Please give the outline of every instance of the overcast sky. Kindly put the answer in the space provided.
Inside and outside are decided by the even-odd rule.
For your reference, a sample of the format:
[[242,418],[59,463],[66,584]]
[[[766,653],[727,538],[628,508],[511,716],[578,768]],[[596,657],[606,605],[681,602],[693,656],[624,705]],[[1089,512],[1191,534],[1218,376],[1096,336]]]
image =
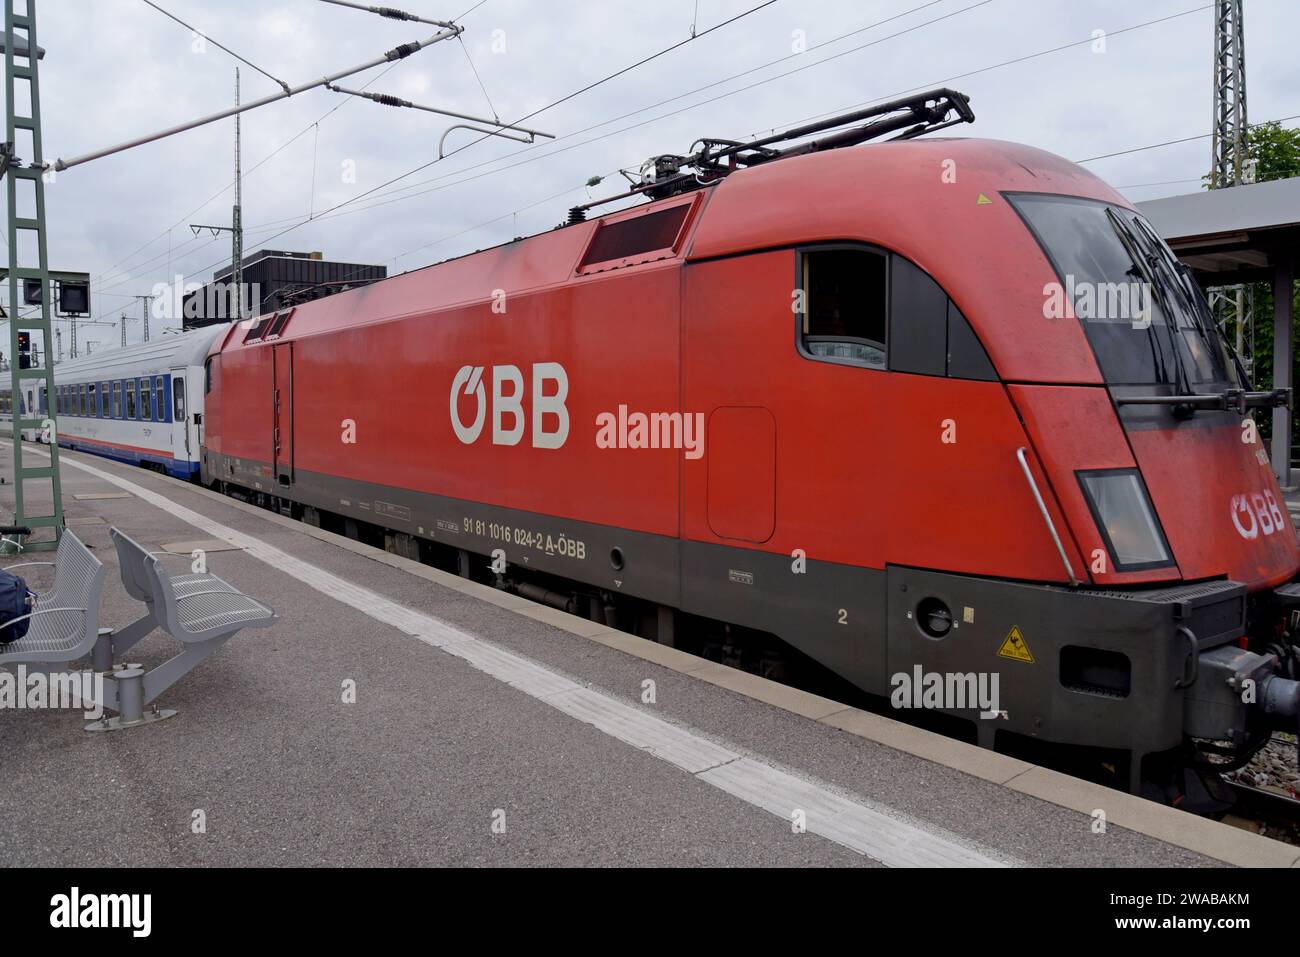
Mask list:
[[[578,201],[621,191],[617,175],[589,190],[582,184],[660,153],[685,152],[698,136],[737,138],[932,85],[946,84],[969,94],[978,119],[968,134],[1026,142],[1075,160],[1209,132],[1211,124],[1213,3],[1182,0],[780,0],[535,117],[526,124],[560,137],[532,147],[496,139],[478,143],[333,213],[324,212],[437,157],[439,137],[453,120],[313,90],[243,115],[245,249],[322,250],[327,258],[405,270],[551,227]],[[378,67],[344,83],[458,111],[517,119],[672,44],[757,6],[763,0],[486,0],[463,16],[464,40],[438,43],[390,68]],[[67,170],[47,190],[51,267],[92,272],[95,318],[114,321],[140,295],[177,276],[204,281],[230,257],[229,234],[193,236],[188,223],[230,224],[234,120],[225,121]],[[139,0],[38,0],[44,158],[72,157],[224,108],[233,103],[236,60],[210,43],[199,53],[191,32]],[[315,0],[155,0],[161,6],[272,75],[294,85],[365,62],[400,43],[429,36],[435,28],[393,21]],[[1294,54],[1300,7],[1294,0],[1246,0],[1250,119],[1254,122],[1300,114],[1300,59]],[[1088,166],[1136,201],[1195,189],[1209,165],[1209,138],[1092,163]],[[419,15],[444,19],[462,16],[475,0],[385,0]],[[245,102],[280,89],[270,78],[241,65]],[[85,328],[80,337],[116,345],[116,327]],[[1086,39],[1077,46],[1003,66],[997,64]],[[450,150],[472,141],[474,135],[458,130],[447,137]],[[1104,53],[1092,49],[1095,30],[1107,31]],[[1173,19],[1124,33],[1117,31],[1167,16]]]

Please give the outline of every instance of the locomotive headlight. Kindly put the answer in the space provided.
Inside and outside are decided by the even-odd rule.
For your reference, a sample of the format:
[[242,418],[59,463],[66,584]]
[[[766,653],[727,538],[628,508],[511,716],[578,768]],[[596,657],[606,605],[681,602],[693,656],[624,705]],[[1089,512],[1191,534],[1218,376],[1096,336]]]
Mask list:
[[1076,473],[1098,527],[1104,538],[1116,570],[1129,571],[1172,565],[1170,551],[1138,469],[1106,469]]

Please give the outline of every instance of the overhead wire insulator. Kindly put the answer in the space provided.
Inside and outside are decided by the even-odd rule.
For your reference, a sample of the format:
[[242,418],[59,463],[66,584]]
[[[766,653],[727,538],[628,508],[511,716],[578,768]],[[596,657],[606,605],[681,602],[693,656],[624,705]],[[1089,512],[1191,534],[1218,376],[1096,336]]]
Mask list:
[[459,33],[463,28],[459,27],[448,21],[427,19],[393,7],[368,5],[354,2],[350,0],[323,0],[323,2],[371,13],[390,19],[402,21],[413,21],[455,30]]

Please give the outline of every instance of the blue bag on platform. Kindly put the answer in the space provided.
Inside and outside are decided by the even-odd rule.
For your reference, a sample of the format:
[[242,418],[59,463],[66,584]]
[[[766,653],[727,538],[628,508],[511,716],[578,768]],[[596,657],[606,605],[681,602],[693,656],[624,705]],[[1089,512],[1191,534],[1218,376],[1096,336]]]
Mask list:
[[27,618],[15,624],[6,624],[14,619],[27,615],[31,610],[28,603],[29,591],[23,578],[0,569],[0,627],[0,645],[11,643],[25,636],[31,619]]

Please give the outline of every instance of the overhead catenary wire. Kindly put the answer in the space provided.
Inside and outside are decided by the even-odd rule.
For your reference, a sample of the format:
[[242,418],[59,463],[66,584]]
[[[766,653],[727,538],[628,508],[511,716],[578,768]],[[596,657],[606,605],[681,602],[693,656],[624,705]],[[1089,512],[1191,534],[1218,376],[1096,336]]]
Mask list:
[[[1044,56],[1095,41],[1091,33],[1089,36],[1080,40],[1065,44],[1054,46],[1037,52],[1016,57],[970,71],[958,75],[954,77],[947,78],[926,84],[920,86],[939,85],[950,82],[953,80],[970,76],[1009,66],[1039,57]],[[596,138],[579,143],[572,146],[567,146],[562,149],[547,149],[542,155],[531,157],[494,170],[490,170],[477,176],[467,177],[445,185],[436,187],[433,189],[442,189],[475,179],[479,178],[484,175],[489,175],[495,172],[501,172],[507,169],[511,169],[533,160],[555,155],[562,152],[585,145],[598,139],[618,134],[645,124],[646,123],[638,123]],[[376,203],[343,211],[343,207],[352,205],[362,198],[366,195],[372,194],[382,188],[382,185],[369,191],[365,194],[353,198],[335,206],[321,214],[314,217],[317,220],[325,218],[335,218],[336,216],[347,215],[354,212],[360,212],[393,202],[398,201],[405,201],[411,199],[412,195],[403,196],[399,198],[386,198]],[[586,129],[573,134],[568,134],[560,139],[566,139],[570,137],[599,127],[629,116],[652,109],[656,106],[691,95],[691,93],[706,89],[710,86],[714,86],[739,76],[754,72],[759,69],[772,64],[764,64],[764,65],[734,76],[718,82],[681,95],[669,99],[640,109],[611,120],[607,120]],[[1164,23],[1174,19],[1192,14],[1209,8],[1212,4],[1190,9],[1164,17],[1158,18],[1112,31],[1108,35],[1112,37]],[[644,122],[654,122],[677,114],[687,109],[691,109],[722,98],[740,92],[744,90],[736,90],[721,95],[702,102],[690,105],[680,110],[649,119]],[[435,178],[435,180],[429,180],[423,182],[433,182],[453,176],[459,173],[478,168],[491,163],[500,162],[499,160],[491,160],[455,171],[444,176]],[[902,16],[920,9],[933,5],[940,0],[935,0],[931,3],[927,3],[898,15]],[[410,187],[405,187],[401,190],[393,190],[383,195],[387,196],[396,197],[396,194],[422,184],[414,184]],[[797,68],[800,70],[810,68],[827,61],[823,60],[816,63]],[[797,70],[788,72],[772,79],[778,79],[782,77],[798,71]],[[423,247],[417,247],[417,249],[400,254],[402,256],[407,255]],[[190,275],[197,275],[198,272],[202,272],[211,267],[204,267],[204,269],[196,271]],[[290,230],[283,230],[275,235],[277,236],[282,235]],[[742,89],[750,89],[760,84],[754,84]],[[817,46],[825,46],[826,43],[835,42],[833,39]],[[1157,144],[1153,144],[1149,147],[1142,148],[1154,148]],[[398,177],[399,179],[411,174],[407,173],[402,177]],[[914,87],[909,89],[917,89],[922,87]],[[430,192],[434,190],[426,190],[423,192]],[[493,223],[496,219],[487,221]],[[477,8],[473,7],[468,13]],[[769,82],[770,80],[759,81],[761,82]],[[538,149],[541,147],[533,147],[533,149]],[[530,150],[526,150],[522,152],[530,152]],[[786,56],[780,59],[787,59]],[[548,147],[554,144],[547,144]],[[445,239],[436,242],[446,241]],[[422,194],[412,194],[416,196]],[[863,30],[870,28],[864,27]],[[926,25],[922,24],[916,27]],[[862,32],[860,30],[853,32]],[[899,91],[903,93],[908,91]],[[870,103],[875,101],[866,101]],[[929,23],[934,21],[926,21]],[[289,227],[291,229],[297,227]],[[915,29],[915,27],[909,29]],[[431,164],[425,164],[426,166]]]
[[[233,188],[233,180],[215,193],[193,210],[181,217],[177,221],[110,267],[97,277],[102,281],[113,275],[114,271],[132,259],[140,252],[192,218],[219,197]],[[308,131],[316,128],[331,115],[351,102],[350,98],[339,101],[312,123],[303,128],[244,172],[245,178],[295,142]],[[364,90],[381,79],[404,61],[398,59],[360,87]],[[288,222],[299,217],[289,217],[278,222]]]
[[[165,236],[170,237],[170,232],[178,226],[194,216],[221,195],[233,188],[233,183],[227,185],[207,199],[198,207],[180,218],[170,226],[132,252],[109,268],[103,275],[104,277],[111,276],[113,271],[133,258],[140,252],[158,240]],[[279,147],[248,169],[244,175],[247,176],[267,162],[298,139],[309,130],[315,128],[318,136],[319,130],[319,123],[323,121],[348,102],[351,102],[345,99],[334,105],[312,124],[309,124]],[[381,79],[403,60],[398,58],[376,76],[367,81],[360,89],[365,90],[374,83]],[[480,1],[454,19],[461,20],[485,4],[488,0],[478,0]],[[310,213],[314,212],[314,201],[310,212],[309,210],[309,220],[312,218]],[[116,288],[116,286],[111,286],[107,288]],[[471,60],[471,68],[473,68],[473,64]],[[313,198],[314,196],[314,184],[313,186]],[[496,109],[493,107],[494,115]],[[255,65],[253,69],[258,69]],[[475,73],[477,77],[476,69]]]
[[[694,36],[676,43],[616,71],[541,107],[508,125],[514,126],[550,110],[564,103],[708,34],[732,24],[778,2],[778,0],[767,0],[742,12]],[[342,203],[329,211],[353,203],[366,196],[388,186],[446,158],[438,157]],[[485,136],[456,149],[449,156],[482,142]]]
[[320,0],[322,2],[379,15],[386,18],[402,21],[412,21],[447,28],[453,25],[451,21],[428,19],[391,7],[380,7],[358,3],[351,0]]
[[[1201,140],[1213,136],[1213,133],[1205,133],[1146,145],[1081,159],[1075,160],[1076,163],[1088,163],[1163,147]],[[1249,124],[1248,128],[1252,129],[1274,123],[1281,123],[1293,120],[1300,119],[1300,114]]]
[[[370,93],[341,87],[335,84],[327,84],[326,88],[332,91],[366,99],[384,105],[409,108],[443,115],[478,123],[493,124],[500,130],[509,130],[521,132],[534,136],[541,136],[554,139],[554,135],[512,124],[500,123],[499,119],[490,120],[446,109],[419,104],[387,94]],[[530,138],[527,142],[533,142]]]
[[[501,124],[507,128],[514,126],[551,109],[661,56],[684,45],[725,27],[778,2],[778,0],[766,0],[690,38],[678,42],[608,75],[543,106],[510,124]],[[451,151],[444,156],[437,157],[411,170],[325,210],[316,220],[334,212],[423,169],[427,168],[480,142],[491,134],[487,134]],[[305,219],[260,242],[269,242],[311,221]],[[191,275],[207,271],[212,266],[206,266]]]
[[[1113,187],[1118,190],[1123,190],[1193,183],[1204,183],[1209,174],[1203,174],[1199,176],[1180,179],[1118,185]],[[1300,173],[1300,167],[1293,166],[1273,167],[1269,172],[1295,174]],[[1255,183],[1269,182],[1275,179],[1288,178],[1292,177],[1273,176],[1268,179],[1257,179]],[[1253,185],[1244,183],[1240,185]]]
[[453,23],[464,19],[479,8],[485,4],[489,0],[480,0],[463,13],[453,19]]
[[495,120],[499,120],[499,115],[476,67],[467,46],[464,41],[463,35],[457,37],[460,46],[475,78],[482,92]]
[[[385,199],[359,208],[358,210],[372,209],[395,202],[404,202],[412,198],[517,167],[527,163],[557,155],[662,120],[749,90],[759,86],[823,64],[839,57],[898,37],[988,4],[994,0],[982,0],[978,2],[851,49],[740,88],[688,105],[684,107],[560,149],[550,149],[542,155],[529,157],[446,185],[413,193],[407,191],[466,172],[537,150],[555,144],[540,144],[520,151],[510,157],[488,160],[381,194]],[[689,96],[693,94],[750,74],[793,57],[802,57],[813,50],[934,5],[945,0],[932,0],[897,15],[876,22],[811,47],[802,54],[791,54],[689,91],[558,137],[557,142],[568,139]],[[348,202],[355,202],[358,197]]]
[[[1076,47],[1096,43],[1096,36],[1091,33],[1087,37],[1032,53],[1019,56],[958,74],[916,85],[870,100],[839,107],[835,109],[801,118],[790,125],[809,122],[842,112],[931,87],[941,86],[974,76],[1046,56]],[[1208,10],[1214,7],[1214,2],[1105,33],[1108,39]]]
[[[902,93],[910,92],[915,89],[925,88],[927,86],[938,86],[950,82],[954,79],[965,77],[1001,68],[1019,63],[1042,56],[1058,52],[1085,44],[1094,42],[1095,38],[1091,35],[1087,37],[1067,44],[1059,45],[1035,53],[1013,58],[1006,60],[962,74],[958,77],[948,78],[947,79],[934,81],[929,84],[924,84],[919,87],[912,87],[907,90],[898,92],[900,94],[890,94],[885,97],[868,101],[864,104],[856,104],[860,106],[886,99],[890,97],[899,95]],[[597,139],[605,138],[602,136],[576,144],[570,145],[558,150],[549,150],[542,156],[538,156],[516,162],[496,170],[492,170],[474,177],[469,177],[465,179],[459,180],[453,183],[438,187],[434,189],[441,189],[448,188],[448,186],[457,185],[470,179],[477,179],[484,175],[488,175],[493,172],[499,172],[508,169],[514,168],[525,163],[530,162],[536,159],[552,156],[565,151],[587,145],[596,140]],[[1186,10],[1169,16],[1158,18],[1141,23],[1122,28],[1118,30],[1112,31],[1107,35],[1114,36],[1157,25],[1181,17],[1190,15],[1208,8],[1208,7],[1213,5],[1207,5]],[[652,118],[652,119],[644,122],[653,122],[659,119],[663,119],[667,116],[675,115],[687,109],[692,109],[707,102],[712,102],[717,99],[732,95],[737,92],[752,88],[762,83],[769,82],[769,80],[765,80],[741,89],[742,90],[731,91],[714,98],[686,107],[682,110],[675,111],[671,113]],[[387,200],[364,207],[361,209],[349,211],[352,212],[364,211],[366,209],[372,209],[390,202],[400,201],[404,202],[410,199],[415,195],[421,195],[419,194],[413,194]],[[481,227],[497,221],[512,214],[504,214],[503,216],[495,217],[494,219],[486,221],[478,227],[473,228],[481,228]],[[625,116],[633,115],[637,112],[643,112],[647,109],[652,109],[654,105],[662,105],[663,102],[670,102],[674,99],[679,99],[682,97],[678,96],[666,101],[663,101],[659,104],[655,104],[650,107],[644,108],[631,114],[625,114]],[[1135,152],[1139,150],[1146,149],[1155,148],[1161,145],[1168,145],[1166,144],[1151,144],[1144,147],[1140,147],[1133,150],[1122,152]],[[639,123],[630,127],[626,127],[608,135],[614,135],[639,126],[644,125],[644,123]],[[406,251],[398,255],[398,258],[408,255],[426,247],[416,247],[416,249]],[[810,68],[826,61],[825,59],[816,63],[807,65],[797,69],[801,70]],[[434,245],[453,237],[445,237],[440,240],[428,245]],[[593,129],[612,121],[605,121],[605,122],[589,128],[587,129]],[[810,117],[805,120],[795,121],[795,124],[804,122],[808,119],[813,119],[817,117]],[[915,26],[904,32],[909,32],[910,30],[927,24],[914,25]],[[1189,139],[1203,138],[1211,134],[1205,134],[1199,137],[1193,137]],[[780,75],[785,76],[798,71],[789,71],[788,73]],[[1281,122],[1296,117],[1288,117],[1286,118],[1282,118]],[[922,7],[934,5],[932,3],[922,4]],[[564,137],[560,139],[564,139],[576,134],[569,134]],[[349,213],[340,213],[337,215],[346,215]],[[926,23],[932,23],[937,21],[927,21]],[[1085,162],[1089,160],[1082,160],[1078,162]],[[781,77],[777,77],[775,78],[768,78],[771,79],[777,79]],[[963,11],[956,11],[953,13],[958,13]],[[683,94],[682,96],[691,95],[690,94]],[[895,34],[890,37],[899,35],[900,34]],[[976,4],[977,7],[983,4]],[[963,10],[968,9],[972,9],[970,8],[963,8]],[[1267,121],[1270,122],[1280,122],[1278,121]],[[949,14],[945,16],[950,16],[954,14]],[[917,10],[922,8],[913,8]],[[727,81],[718,81],[722,83]],[[477,164],[481,166],[486,164]],[[793,124],[784,124],[787,125],[795,125]],[[835,41],[827,41],[828,43]],[[754,69],[762,69],[760,67]],[[717,84],[709,84],[711,86]],[[820,118],[823,114],[819,114]],[[577,131],[580,133],[585,131]],[[455,175],[454,173],[447,175]],[[841,55],[840,53],[835,56]],[[753,72],[752,70],[747,72]],[[706,87],[699,89],[705,89]],[[828,60],[832,58],[827,58]],[[549,146],[550,144],[545,144]],[[858,32],[862,31],[854,31]]]
[[45,164],[45,168],[60,171],[167,137],[261,107],[301,92],[325,85],[383,64],[407,57],[426,47],[459,34],[463,28],[452,26],[424,40],[418,40],[397,46],[378,57],[358,65],[294,87],[287,87],[278,93],[232,107],[153,133],[66,160],[59,158],[52,163]]
[[[526,153],[546,147],[544,155],[529,157],[492,170],[416,193],[408,193],[407,190],[448,178],[460,172],[465,172],[502,160],[491,160],[411,185],[401,190],[390,191],[391,198],[362,207],[358,211],[376,208],[394,202],[405,202],[415,197],[518,167],[535,160],[554,156],[645,125],[683,113],[696,108],[755,88],[762,85],[820,65],[845,54],[855,52],[875,44],[904,34],[974,8],[966,7],[941,17],[918,24],[905,30],[789,71],[649,119],[581,142],[556,149],[551,149],[556,144],[541,144],[522,151]],[[785,127],[797,125],[850,109],[861,107],[923,89],[946,85],[957,80],[1013,65],[1078,46],[1095,42],[1095,38],[1090,35],[1077,41],[1048,48],[1034,53],[1016,57],[960,74],[931,81],[894,92],[881,97],[844,106],[834,111],[801,118],[781,125]],[[763,68],[760,66],[725,79],[614,118],[558,138],[557,142],[635,115]],[[1149,27],[1209,9],[1210,4],[1112,31],[1107,35],[1112,37]],[[912,12],[935,4],[928,3],[907,12]],[[763,66],[771,65],[789,57],[784,57]],[[817,46],[823,46],[836,40],[831,40]],[[974,4],[975,8],[984,4]]]
[[[790,59],[803,58],[815,50],[936,5],[947,0],[929,0],[924,3],[809,47],[801,53],[792,53],[685,92],[558,137],[557,142],[562,141],[639,114],[748,75]],[[651,119],[643,123],[634,124],[605,135],[612,136],[663,119],[668,118],[758,86],[817,66],[844,55],[856,52],[991,3],[994,0],[981,0],[976,3],[923,22],[842,52],[759,82]],[[502,161],[502,159],[491,159],[440,176],[416,182],[384,194],[396,197],[401,193],[470,170]],[[555,144],[541,144],[511,155],[527,154],[543,146],[550,146]],[[575,147],[570,146],[560,150],[551,150],[546,155],[557,155]],[[578,146],[598,141],[606,137],[602,136],[585,141]],[[511,163],[501,169],[511,169],[522,163]],[[378,203],[364,208],[374,208],[382,204]]]
[[[998,63],[987,66],[974,71],[969,71],[962,76],[968,76],[977,73],[983,72],[1008,66],[1030,59],[1052,53],[1059,52],[1066,49],[1086,43],[1092,42],[1094,38],[1090,35],[1089,36],[1073,43],[1055,46],[1042,51],[1038,51],[1035,53],[1002,61]],[[433,189],[441,189],[474,179],[479,178],[484,175],[489,175],[494,172],[498,172],[513,168],[527,162],[566,151],[586,144],[604,137],[598,137],[572,146],[566,147],[561,150],[549,150],[542,156],[537,156],[511,164],[508,166],[500,168],[496,170],[491,170],[486,173],[480,174],[478,176],[468,177],[443,186],[436,187]],[[1198,7],[1167,17],[1163,17],[1137,24],[1117,30],[1111,31],[1110,35],[1113,36],[1156,25],[1181,16],[1185,16],[1206,8],[1204,7]],[[644,112],[649,109],[653,109],[655,106],[691,95],[691,93],[717,85],[718,83],[727,82],[727,80],[724,80],[714,84],[710,84],[705,87],[698,88],[698,89],[669,99],[640,109],[616,118],[608,120],[590,127],[583,131],[578,131],[578,133],[597,128],[601,126],[635,114],[640,112]],[[320,219],[327,218],[332,218],[343,215],[348,215],[354,212],[360,212],[393,202],[400,200],[396,198],[393,199],[387,199],[380,202],[357,208],[350,209],[345,211],[338,211],[344,204],[340,204],[340,206],[335,208],[335,212],[330,215],[328,211],[315,217],[315,219]],[[879,21],[875,24],[872,24],[844,35],[845,36],[853,35],[854,33],[858,33],[884,22],[900,17],[924,8],[935,5],[940,0],[932,0],[932,2],[920,5],[893,17],[888,18],[884,21]],[[725,96],[732,95],[737,92],[743,92],[740,90],[735,91],[731,91],[718,97],[712,98],[701,103],[693,104],[683,109],[692,109],[707,102],[712,102]],[[652,118],[645,122],[651,122],[671,116],[684,111],[685,110],[679,110],[662,116]],[[745,75],[772,64],[764,64],[764,65],[734,76],[726,79],[733,79],[737,76]],[[915,25],[902,32],[909,32],[914,29],[936,22],[932,20],[924,23]],[[640,123],[605,135],[617,135],[617,134],[644,124]],[[190,274],[191,277],[207,271],[212,266],[206,266]],[[799,70],[806,69],[825,61],[823,60],[813,64],[809,64],[799,68]],[[818,44],[818,47],[823,46],[842,38],[840,37],[833,40]],[[474,169],[488,164],[484,163],[482,164],[476,164],[465,169]],[[413,197],[409,196],[400,197],[401,202]],[[413,250],[400,254],[402,256],[411,254],[409,252],[418,251],[418,246],[417,250]],[[935,81],[935,85],[950,81],[947,80]],[[275,235],[282,235],[289,230],[285,230]],[[797,71],[791,71],[781,76],[784,76]],[[743,89],[748,89],[759,84],[755,84]],[[348,202],[353,202],[361,197],[357,197]],[[435,179],[444,179],[448,177],[439,177]],[[390,191],[395,195],[399,191]],[[467,170],[463,169],[456,172],[463,172]],[[455,175],[455,172],[447,175],[449,176]],[[956,11],[953,13],[959,13],[963,11]],[[423,192],[429,192],[434,190],[427,190]],[[895,34],[890,36],[896,36],[901,34]],[[488,221],[492,223],[496,219]],[[523,152],[530,152],[530,150],[526,150]],[[949,14],[945,16],[950,16],[954,14]],[[569,134],[570,136],[579,134]],[[533,149],[538,149],[538,147],[533,147]],[[488,161],[489,163],[498,161]],[[783,57],[782,60],[789,58]],[[778,79],[781,77],[771,78]],[[270,225],[268,224],[260,224],[263,225]]]
[[[668,98],[638,109],[600,122],[571,133],[563,135],[557,138],[559,140],[565,140],[599,128],[639,114],[674,101],[678,100],[702,91],[759,71],[768,67],[787,60],[796,58],[805,57],[810,53],[821,48],[875,28],[944,2],[947,0],[928,0],[928,1],[895,14],[854,29],[838,36],[809,47],[801,53],[791,53],[730,76],[724,78],[675,96]],[[470,165],[442,176],[422,181],[391,191],[385,195],[391,195],[395,197],[399,194],[408,190],[417,188],[432,182],[436,182],[449,176],[453,176],[460,172],[465,172],[483,167],[483,166],[502,161],[498,159],[493,159]],[[970,10],[973,7],[965,7],[955,11],[951,12],[933,20],[926,21],[920,24],[913,25],[907,29],[853,49],[845,52],[854,52],[872,45],[879,42],[897,37],[929,25]],[[250,174],[276,155],[291,143],[312,128],[310,124],[280,147],[246,171],[245,176]],[[186,221],[219,196],[230,189],[230,186],[226,186],[203,204],[202,206],[183,217],[175,224],[170,228],[174,229],[179,224]],[[163,232],[157,237],[135,251],[123,260],[116,264],[107,271],[105,275],[111,275],[112,269],[134,257],[141,249],[145,248],[158,238],[167,233]],[[362,90],[366,90],[372,85],[380,79],[397,64],[394,64],[363,85]],[[460,20],[476,10],[487,2],[487,0],[482,0],[464,13],[454,19]],[[357,211],[374,208],[398,200],[395,199],[364,206],[358,208]],[[329,213],[328,210],[318,215],[314,214],[310,216],[308,221],[312,221],[327,218]],[[342,104],[350,101],[344,100],[327,112],[318,122],[322,121],[341,106]],[[637,124],[618,131],[608,135],[616,135],[629,129],[633,129],[645,124]],[[551,145],[549,144],[539,144],[539,146],[534,146],[524,150],[519,153],[529,153],[543,145]],[[272,221],[278,223],[287,223],[299,217],[290,217],[280,220]],[[800,70],[810,68],[826,61],[823,60],[801,67]],[[556,155],[560,152],[564,152],[574,147],[566,147],[565,150],[552,151],[546,155]],[[715,100],[711,99],[687,108],[688,109],[695,108],[695,106],[704,105]],[[501,168],[502,170],[511,169],[520,164],[515,163]],[[655,119],[664,118],[675,115],[683,111],[677,111]],[[260,226],[270,225],[270,223],[263,223],[249,228],[257,228]],[[412,195],[423,195],[432,190],[427,190]],[[983,0],[983,2],[974,6],[980,6],[984,3],[991,2],[991,0]],[[586,141],[587,143],[594,142],[602,137],[598,137],[591,140]],[[354,197],[349,203],[356,201],[363,197]],[[376,189],[383,189],[382,185]],[[455,150],[451,155],[460,150]],[[800,72],[797,70],[790,73]],[[726,24],[720,24],[717,26],[722,26]],[[532,157],[534,159],[543,157]],[[135,268],[142,268],[140,265]],[[781,74],[784,76],[790,74]],[[440,189],[445,187],[436,187]],[[653,118],[650,122],[654,122]],[[410,173],[404,175],[410,175]]]
[[[512,163],[507,166],[492,170],[448,184],[424,191],[425,193],[447,188],[450,186],[495,173],[514,168],[537,159],[544,158],[584,146],[601,139],[632,129],[678,114],[716,100],[725,98],[747,90],[784,77],[803,70],[808,69],[844,55],[892,38],[897,37],[921,28],[967,11],[982,6],[992,0],[981,0],[981,2],[946,14],[933,20],[926,21],[920,24],[916,24],[906,29],[890,35],[852,49],[823,59],[814,63],[805,65],[774,77],[768,78],[738,89],[720,95],[698,103],[692,104],[675,111],[655,117],[627,127],[579,143],[564,147],[558,150],[549,150],[542,156],[536,156],[532,157]],[[342,208],[350,204],[361,198],[360,196],[344,202],[317,217],[318,220],[325,218],[329,214],[331,219],[335,216],[348,215],[353,212],[360,212],[368,209],[372,209],[393,202],[405,202],[417,195],[423,195],[419,193],[398,197],[394,194],[401,191],[393,191],[393,197],[367,206],[345,212],[336,212]],[[1042,51],[1042,53],[1055,52],[1085,43],[1092,42],[1094,38],[1091,35],[1085,39],[1078,42],[1052,48],[1048,51]],[[1149,21],[1143,24],[1138,24],[1119,31],[1114,31],[1112,35],[1119,33],[1126,32],[1146,26],[1150,26],[1171,18],[1161,18],[1157,20]],[[690,95],[689,93],[673,97],[668,99],[625,115],[623,116],[630,116],[648,109],[652,109],[656,106]],[[911,12],[935,5],[936,0],[931,1],[897,16],[888,18],[880,23],[887,22]],[[983,69],[994,69],[1003,66],[1009,65],[1015,62],[1019,62],[1030,57],[1020,57],[1012,60],[993,65]],[[270,238],[275,239],[297,227],[293,226],[279,232]],[[213,266],[209,265],[191,274],[191,276],[205,272]],[[598,128],[598,127],[617,120],[617,117],[614,121],[609,121],[587,128],[588,130]],[[870,27],[865,27],[845,35],[846,36],[861,32]],[[758,67],[735,76],[739,76],[754,72],[754,71],[763,67]],[[706,89],[717,84],[716,83],[707,85],[698,89]],[[1185,15],[1195,11],[1188,10],[1179,15]],[[487,165],[486,164],[477,164],[467,169],[473,169],[477,166]],[[938,81],[932,85],[942,85],[943,81]],[[576,134],[569,134],[560,139],[564,139]],[[872,100],[867,103],[878,102],[878,100]],[[407,252],[400,255],[408,255],[410,251]],[[782,61],[789,57],[781,57]],[[826,41],[827,44],[835,41]],[[827,45],[824,43],[818,45],[821,46]],[[522,152],[530,152],[530,150],[526,150]],[[882,97],[881,99],[885,99],[889,97]],[[447,176],[456,175],[452,173]],[[534,147],[531,149],[536,149],[539,147]],[[909,88],[909,90],[914,89],[918,88]],[[717,82],[726,82],[726,80]],[[462,170],[458,172],[463,172],[466,170]],[[982,72],[980,71],[971,71],[974,72]],[[488,222],[496,221],[495,219]],[[1034,54],[1033,56],[1042,54]],[[699,92],[697,90],[691,92]],[[432,164],[424,164],[426,166]],[[374,193],[374,190],[369,191]],[[878,23],[873,25],[880,25]]]
[[273,75],[217,41],[204,32],[180,19],[151,0],[142,0],[145,4],[201,37],[205,42],[209,42],[251,68],[260,73],[280,86],[287,92],[289,88],[289,84]]

